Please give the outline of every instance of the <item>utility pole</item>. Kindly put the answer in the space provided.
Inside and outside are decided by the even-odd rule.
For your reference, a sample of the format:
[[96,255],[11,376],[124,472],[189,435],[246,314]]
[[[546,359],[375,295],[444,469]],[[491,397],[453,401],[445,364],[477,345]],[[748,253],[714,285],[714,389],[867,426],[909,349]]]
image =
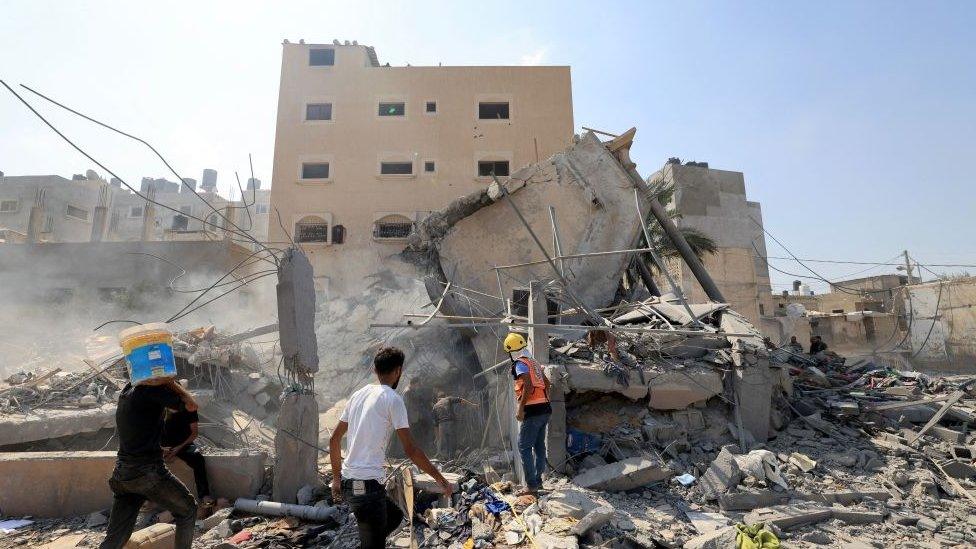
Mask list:
[[904,249],[903,253],[905,261],[905,267],[908,278],[908,283],[910,286],[913,282],[912,272],[912,268],[908,251]]

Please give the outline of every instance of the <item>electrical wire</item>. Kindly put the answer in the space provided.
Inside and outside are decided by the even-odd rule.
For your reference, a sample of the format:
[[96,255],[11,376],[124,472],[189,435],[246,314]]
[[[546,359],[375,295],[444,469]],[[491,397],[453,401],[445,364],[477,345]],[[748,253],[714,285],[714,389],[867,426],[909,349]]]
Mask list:
[[176,315],[167,320],[166,323],[174,322],[227,295],[250,283],[275,274],[277,271],[271,273],[257,276],[249,280],[244,281],[227,291],[191,309],[182,311]]
[[232,221],[198,193],[195,189],[186,184],[183,177],[179,174],[158,150],[149,143],[143,139],[125,132],[82,113],[63,104],[21,83],[20,86],[34,94],[78,116],[98,125],[143,144],[153,152],[173,174],[179,181],[182,186],[189,190],[228,224],[256,242],[256,239]]
[[[804,258],[801,261],[816,263],[845,264],[862,265],[889,266],[904,266],[904,262],[900,263],[890,262],[894,260],[889,258],[888,262],[869,262],[861,261],[839,260],[811,259]],[[946,267],[969,268],[976,268],[976,264],[930,264],[912,263],[915,265],[927,265],[931,267]],[[766,256],[769,259],[794,260],[792,257],[770,256]],[[896,257],[901,256],[899,253]]]
[[[150,203],[182,216],[199,221],[206,226],[221,227],[205,219],[186,213],[147,196],[136,189],[117,174],[88,153],[64,134],[41,114],[19,94],[0,78],[0,83],[46,125],[73,148],[110,175],[119,180],[119,182],[136,195]],[[260,245],[251,235],[224,228],[225,231],[247,237]],[[213,205],[208,204],[213,210]]]

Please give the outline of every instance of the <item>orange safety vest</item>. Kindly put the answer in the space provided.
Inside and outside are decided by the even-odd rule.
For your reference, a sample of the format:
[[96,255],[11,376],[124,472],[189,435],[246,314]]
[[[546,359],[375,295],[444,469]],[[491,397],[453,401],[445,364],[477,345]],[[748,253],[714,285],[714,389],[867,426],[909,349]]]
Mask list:
[[[532,386],[532,392],[526,401],[526,405],[540,404],[550,402],[545,389],[545,375],[542,366],[534,360],[525,356],[519,356],[516,360],[524,363],[528,366],[529,374]],[[515,388],[516,400],[520,402],[523,392],[524,379],[515,379]]]

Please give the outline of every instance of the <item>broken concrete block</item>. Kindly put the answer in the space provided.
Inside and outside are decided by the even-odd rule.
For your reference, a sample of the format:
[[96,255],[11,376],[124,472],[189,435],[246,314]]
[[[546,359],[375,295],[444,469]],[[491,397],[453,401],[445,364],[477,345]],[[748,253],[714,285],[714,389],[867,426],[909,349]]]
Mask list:
[[588,489],[611,491],[624,491],[644,486],[669,478],[673,472],[655,459],[644,457],[633,457],[604,466],[591,469],[575,477],[572,483]]
[[697,402],[701,402],[721,393],[723,389],[721,372],[705,367],[691,367],[667,371],[650,379],[649,384],[650,408],[662,410],[682,410]]
[[124,545],[124,549],[173,549],[175,540],[175,525],[159,523],[137,531],[132,534],[128,542]]
[[789,457],[789,463],[797,467],[807,474],[817,466],[817,462],[806,455],[798,452],[792,452]]
[[592,454],[587,456],[581,461],[580,466],[580,470],[585,470],[603,466],[607,465],[607,462],[604,458],[597,454]]
[[942,525],[940,521],[926,517],[922,517],[916,522],[916,527],[923,530],[927,530],[932,532],[936,532],[940,530]]
[[757,509],[747,514],[743,519],[746,524],[753,524],[760,523],[773,524],[784,530],[788,530],[805,525],[818,523],[830,519],[833,514],[831,508],[819,506],[810,506],[788,505],[778,507]]
[[741,479],[741,472],[735,460],[735,455],[738,451],[738,446],[730,445],[722,448],[720,452],[701,478],[700,483],[707,499],[715,499],[739,483]]
[[953,444],[964,444],[966,437],[965,433],[937,425],[930,427],[927,433],[940,439]]
[[834,518],[851,525],[861,525],[882,522],[886,516],[885,513],[871,510],[857,509],[841,506],[833,506],[831,509]]
[[[250,384],[247,386],[246,391],[250,396],[256,396],[267,388],[271,384],[270,380],[261,376],[260,374],[250,374],[252,380]],[[257,375],[257,379],[252,378]]]
[[721,529],[729,525],[730,521],[728,517],[720,513],[706,512],[686,511],[685,514],[699,533],[704,534]]
[[580,521],[587,514],[597,508],[608,505],[606,501],[597,498],[577,489],[565,488],[552,492],[541,500],[541,506],[550,516],[561,517],[571,517]]
[[565,365],[567,376],[567,384],[572,391],[583,392],[617,393],[633,400],[641,399],[647,396],[648,389],[646,384],[641,383],[639,376],[636,371],[629,372],[628,386],[621,385],[615,376],[605,376],[603,366],[599,364],[582,364],[574,363]]
[[940,465],[947,475],[959,479],[964,479],[976,477],[976,467],[957,459],[941,461]]
[[718,497],[720,509],[724,511],[746,511],[774,505],[789,499],[789,493],[778,492],[771,490],[762,490],[758,491],[745,491],[722,494]]
[[259,406],[263,407],[267,405],[271,398],[267,393],[261,393],[256,395],[255,400]]
[[737,531],[734,526],[728,526],[696,537],[689,540],[682,546],[686,549],[725,549],[736,546],[736,541]]
[[587,513],[580,521],[572,526],[571,533],[580,537],[592,529],[598,529],[609,522],[614,513],[613,507],[608,506],[601,506]]
[[578,549],[578,539],[574,536],[559,536],[540,531],[533,539],[535,548],[544,549]]

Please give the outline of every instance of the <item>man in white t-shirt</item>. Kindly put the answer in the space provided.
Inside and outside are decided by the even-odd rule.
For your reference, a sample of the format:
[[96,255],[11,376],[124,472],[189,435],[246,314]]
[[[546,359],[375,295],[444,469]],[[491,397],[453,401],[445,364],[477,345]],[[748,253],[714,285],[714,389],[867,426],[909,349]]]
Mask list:
[[[362,549],[383,549],[388,535],[398,527],[403,518],[401,510],[386,496],[385,486],[386,474],[385,462],[388,445],[394,429],[402,445],[405,453],[420,469],[433,477],[441,486],[447,496],[453,494],[453,488],[413,441],[403,399],[395,391],[402,374],[404,355],[400,348],[384,347],[374,357],[374,369],[380,384],[371,384],[355,392],[349,399],[330,441],[330,457],[333,479],[331,487],[334,499],[347,501],[357,520]],[[341,441],[348,431],[349,437],[345,462],[341,453]]]

